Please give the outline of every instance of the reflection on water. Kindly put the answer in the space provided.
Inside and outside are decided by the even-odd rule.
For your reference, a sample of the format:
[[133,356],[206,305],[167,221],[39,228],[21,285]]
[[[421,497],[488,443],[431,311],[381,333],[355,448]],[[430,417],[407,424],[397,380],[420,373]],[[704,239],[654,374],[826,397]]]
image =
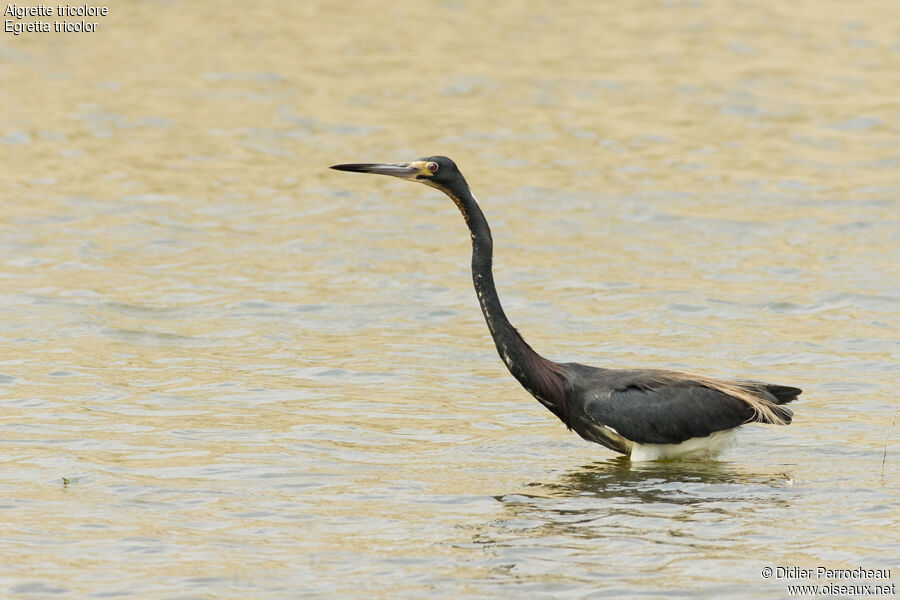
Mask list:
[[739,533],[767,518],[761,513],[774,514],[788,509],[791,503],[790,495],[784,493],[786,477],[755,475],[741,472],[740,468],[726,463],[693,464],[669,463],[633,466],[625,459],[613,459],[605,462],[595,463],[567,473],[556,483],[534,485],[542,494],[512,494],[501,497],[505,515],[493,522],[488,530],[475,538],[479,543],[491,546],[518,548],[532,544],[546,548],[547,541],[564,539],[576,544],[601,544],[607,567],[662,567],[686,547],[705,552],[729,546]]
[[[498,498],[514,517],[500,521],[502,527],[522,528],[523,521],[541,526],[533,533],[538,537],[561,535],[590,538],[641,534],[655,536],[678,536],[697,543],[701,531],[682,532],[687,523],[695,523],[689,527],[701,530],[700,521],[709,526],[741,516],[745,520],[756,504],[765,504],[769,508],[786,508],[790,501],[778,490],[794,483],[787,475],[759,475],[743,472],[740,467],[725,462],[691,463],[679,461],[634,465],[624,458],[617,458],[583,467],[566,474],[557,483],[533,484],[542,494],[512,494]],[[647,520],[664,519],[663,523],[648,528]],[[719,537],[721,529],[708,532]]]
[[[23,597],[612,597],[781,597],[784,586],[760,580],[761,566],[894,567],[900,514],[895,427],[900,299],[896,97],[900,97],[896,19],[876,3],[620,3],[424,2],[411,5],[261,2],[176,2],[117,3],[98,34],[0,36],[0,350],[0,596]],[[493,227],[498,288],[511,319],[534,347],[551,358],[617,367],[652,366],[766,380],[804,388],[790,428],[749,427],[723,462],[633,465],[575,437],[515,385],[493,350],[471,287],[468,235],[454,206],[440,193],[400,182],[347,178],[326,169],[337,162],[403,160],[436,153],[454,156],[476,192]]]
[[594,463],[566,474],[560,482],[542,486],[552,492],[552,496],[589,496],[597,498],[627,497],[644,502],[666,502],[678,504],[690,504],[697,500],[711,499],[710,494],[720,489],[722,497],[740,498],[741,492],[747,492],[750,486],[778,487],[790,484],[791,478],[785,474],[774,476],[748,473],[745,468],[729,462],[662,461],[651,463],[632,463],[622,456],[607,461]]

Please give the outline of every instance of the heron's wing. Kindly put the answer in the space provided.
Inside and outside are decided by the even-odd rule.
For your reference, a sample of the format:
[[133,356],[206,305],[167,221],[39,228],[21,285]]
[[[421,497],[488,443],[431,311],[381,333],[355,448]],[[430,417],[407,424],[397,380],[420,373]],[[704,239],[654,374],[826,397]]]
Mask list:
[[705,437],[717,431],[732,429],[754,419],[755,412],[746,402],[719,391],[702,385],[679,381],[669,384],[643,385],[639,382],[619,386],[595,396],[584,405],[589,417],[599,424],[612,428],[620,435],[632,442],[658,444],[673,444],[697,437]]

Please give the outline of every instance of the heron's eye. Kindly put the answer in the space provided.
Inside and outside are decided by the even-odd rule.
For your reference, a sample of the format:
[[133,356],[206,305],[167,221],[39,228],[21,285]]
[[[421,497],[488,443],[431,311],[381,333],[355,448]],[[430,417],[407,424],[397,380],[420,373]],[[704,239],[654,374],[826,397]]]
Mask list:
[[431,173],[435,173],[438,169],[439,165],[435,162],[430,162],[427,164],[427,168]]

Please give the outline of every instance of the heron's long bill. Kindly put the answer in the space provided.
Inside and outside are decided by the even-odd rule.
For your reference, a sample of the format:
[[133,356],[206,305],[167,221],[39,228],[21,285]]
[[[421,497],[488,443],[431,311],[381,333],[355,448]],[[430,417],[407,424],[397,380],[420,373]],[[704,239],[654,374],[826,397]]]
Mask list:
[[330,168],[342,171],[366,173],[388,175],[405,179],[415,179],[420,176],[430,176],[431,174],[427,168],[428,163],[424,160],[404,163],[372,163],[344,164],[331,166]]

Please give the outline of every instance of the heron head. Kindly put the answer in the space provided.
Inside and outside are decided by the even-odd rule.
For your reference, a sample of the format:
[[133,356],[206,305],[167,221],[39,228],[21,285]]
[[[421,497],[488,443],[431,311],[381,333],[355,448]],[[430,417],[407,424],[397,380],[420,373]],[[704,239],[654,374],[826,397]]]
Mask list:
[[415,181],[441,189],[448,189],[456,182],[461,181],[462,177],[456,165],[450,158],[443,156],[429,156],[411,162],[397,163],[365,163],[333,165],[332,169],[344,171],[388,175],[411,181]]

